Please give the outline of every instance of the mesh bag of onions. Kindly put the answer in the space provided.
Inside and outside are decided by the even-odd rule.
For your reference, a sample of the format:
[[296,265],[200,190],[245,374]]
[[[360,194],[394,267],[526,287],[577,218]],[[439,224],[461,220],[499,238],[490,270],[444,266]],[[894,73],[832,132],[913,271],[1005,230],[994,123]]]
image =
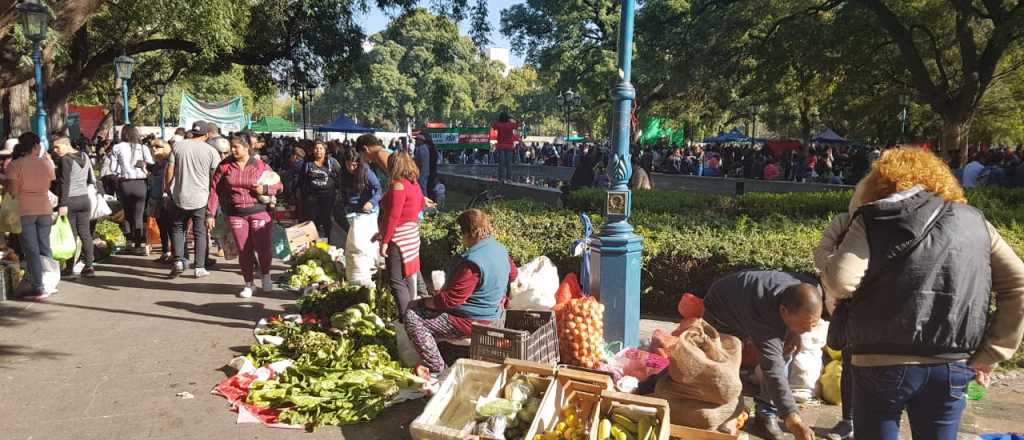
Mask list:
[[604,306],[595,297],[586,296],[569,299],[555,306],[556,321],[558,330],[560,355],[563,362],[588,368],[597,368],[603,359],[604,340],[603,335],[603,318]]

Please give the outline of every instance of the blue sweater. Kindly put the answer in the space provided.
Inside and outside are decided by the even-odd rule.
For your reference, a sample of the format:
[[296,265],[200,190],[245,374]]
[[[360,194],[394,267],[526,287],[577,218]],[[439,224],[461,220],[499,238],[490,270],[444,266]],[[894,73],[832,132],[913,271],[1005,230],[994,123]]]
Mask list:
[[477,288],[467,300],[455,310],[455,315],[471,319],[492,321],[498,319],[501,315],[501,304],[508,291],[511,270],[507,249],[491,236],[481,241],[465,252],[461,257],[477,266],[480,271],[480,281]]
[[370,168],[368,164],[362,164],[366,180],[362,193],[355,192],[354,188],[346,185],[342,185],[342,200],[345,205],[345,212],[348,214],[363,213],[362,207],[368,202],[372,204],[374,211],[378,210],[379,205],[382,195],[382,186],[377,176]]

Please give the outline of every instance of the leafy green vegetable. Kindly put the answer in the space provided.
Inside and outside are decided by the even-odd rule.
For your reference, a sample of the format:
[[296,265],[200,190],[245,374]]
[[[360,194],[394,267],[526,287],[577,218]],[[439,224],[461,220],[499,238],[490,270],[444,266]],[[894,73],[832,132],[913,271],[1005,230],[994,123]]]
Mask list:
[[277,346],[270,344],[254,344],[250,347],[250,351],[247,356],[254,366],[259,367],[285,358],[285,357]]

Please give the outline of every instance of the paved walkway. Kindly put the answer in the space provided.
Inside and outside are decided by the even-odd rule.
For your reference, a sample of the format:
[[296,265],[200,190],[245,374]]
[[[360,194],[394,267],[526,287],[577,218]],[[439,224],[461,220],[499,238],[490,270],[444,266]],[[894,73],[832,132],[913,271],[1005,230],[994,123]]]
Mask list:
[[[62,282],[59,294],[46,303],[11,301],[0,304],[0,410],[3,439],[176,439],[296,439],[345,438],[363,440],[408,438],[408,424],[422,410],[425,400],[407,403],[387,410],[375,422],[342,428],[323,428],[314,433],[264,428],[257,425],[237,425],[223,398],[209,394],[210,389],[229,373],[223,365],[234,356],[245,352],[253,340],[251,331],[256,319],[285,311],[295,298],[285,292],[243,300],[234,297],[241,281],[235,264],[222,264],[210,277],[197,281],[188,275],[172,281],[166,279],[167,268],[144,257],[116,257],[99,267],[97,278],[80,282]],[[964,419],[969,431],[1024,430],[1024,387],[1019,382],[998,388]],[[806,409],[806,420],[826,430],[838,417],[838,410],[830,405]],[[648,333],[657,324],[645,320],[643,330]],[[190,392],[194,399],[177,398],[176,393]]]

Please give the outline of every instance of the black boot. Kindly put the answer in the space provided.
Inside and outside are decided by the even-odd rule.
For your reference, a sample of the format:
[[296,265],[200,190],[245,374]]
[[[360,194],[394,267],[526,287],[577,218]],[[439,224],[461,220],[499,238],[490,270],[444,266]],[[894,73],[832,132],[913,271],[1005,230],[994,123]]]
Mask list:
[[780,440],[785,439],[785,435],[779,425],[779,422],[777,417],[773,415],[767,416],[755,416],[754,425],[756,430],[755,434],[762,437],[767,440]]

